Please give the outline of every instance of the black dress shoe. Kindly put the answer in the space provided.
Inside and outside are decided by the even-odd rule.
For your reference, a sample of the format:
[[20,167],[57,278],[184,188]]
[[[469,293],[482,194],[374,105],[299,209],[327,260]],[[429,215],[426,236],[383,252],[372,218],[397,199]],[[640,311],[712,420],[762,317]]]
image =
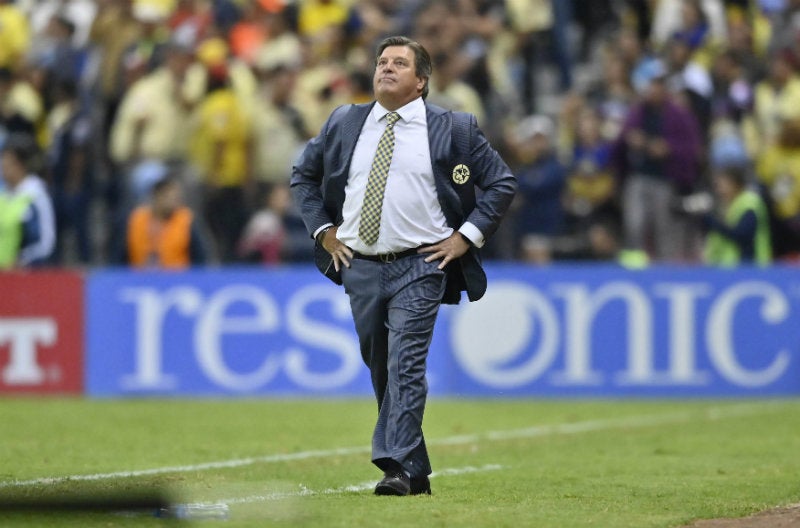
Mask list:
[[407,476],[401,471],[399,472],[386,472],[383,479],[378,483],[374,491],[375,495],[385,495],[402,496],[409,495],[411,488],[411,482],[408,476]]
[[412,495],[426,494],[429,495],[431,494],[431,490],[429,478],[427,476],[410,478],[410,490],[409,494]]

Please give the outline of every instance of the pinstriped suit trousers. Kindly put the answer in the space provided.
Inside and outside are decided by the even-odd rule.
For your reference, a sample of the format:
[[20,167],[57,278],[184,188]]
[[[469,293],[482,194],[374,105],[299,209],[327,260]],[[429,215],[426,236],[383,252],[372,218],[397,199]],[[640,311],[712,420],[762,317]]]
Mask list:
[[344,268],[342,275],[345,290],[349,297],[363,360],[370,369],[373,387],[378,404],[378,419],[373,433],[372,462],[384,471],[396,469],[398,463],[413,477],[421,477],[432,473],[422,430],[422,424],[427,395],[426,362],[436,319],[445,289],[446,273],[437,269],[438,261],[428,263],[424,261],[427,255],[420,254],[385,263],[353,258],[350,268]]

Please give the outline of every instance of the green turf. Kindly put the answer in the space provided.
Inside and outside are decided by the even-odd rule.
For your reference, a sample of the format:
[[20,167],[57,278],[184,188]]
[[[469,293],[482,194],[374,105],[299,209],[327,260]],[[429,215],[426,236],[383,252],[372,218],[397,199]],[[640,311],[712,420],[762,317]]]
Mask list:
[[[22,498],[32,501],[77,496],[132,496],[140,490],[167,489],[179,502],[230,502],[229,520],[193,524],[232,527],[293,526],[348,527],[358,526],[617,527],[677,527],[697,518],[744,515],[764,508],[800,502],[800,401],[672,401],[430,400],[425,430],[435,470],[444,472],[432,479],[433,497],[374,497],[370,490],[346,491],[345,487],[376,482],[381,475],[370,465],[367,448],[376,409],[368,400],[110,400],[1,399],[0,482],[137,470],[340,448],[356,448],[354,452],[289,461],[262,461],[238,467],[161,473],[155,475],[0,487],[0,498]],[[184,525],[147,515],[89,513],[69,514],[0,513],[0,526],[116,527]]]

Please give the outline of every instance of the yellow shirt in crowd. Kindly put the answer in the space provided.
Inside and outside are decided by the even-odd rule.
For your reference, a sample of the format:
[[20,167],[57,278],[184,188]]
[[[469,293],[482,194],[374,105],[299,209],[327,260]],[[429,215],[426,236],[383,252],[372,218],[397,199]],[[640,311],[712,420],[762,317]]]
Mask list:
[[331,2],[324,3],[316,0],[311,0],[302,3],[300,7],[298,18],[298,27],[301,35],[310,36],[325,30],[332,26],[339,26],[346,22],[348,15],[348,7],[341,2],[335,0]]
[[783,122],[789,120],[800,117],[800,78],[795,76],[791,78],[780,92],[776,91],[768,81],[761,81],[756,87],[754,97],[754,110],[755,124],[757,128],[757,137],[760,143],[754,152],[760,152],[774,142],[780,132]]
[[776,216],[783,219],[790,218],[800,214],[800,149],[788,149],[777,146],[771,146],[758,161],[757,171],[759,178],[765,185],[774,202]]
[[225,88],[210,93],[200,104],[197,110],[192,146],[193,159],[209,184],[217,186],[236,186],[244,183],[248,174],[249,166],[249,154],[251,135],[251,125],[246,106],[241,101],[233,89]]
[[30,29],[28,21],[24,14],[19,8],[12,4],[2,4],[0,7],[0,67],[11,67],[15,65],[23,58],[29,47],[30,41]]
[[[176,95],[179,91],[175,85],[176,81],[166,68],[161,68],[136,82],[131,88],[123,100],[111,134],[111,153],[115,161],[122,163],[132,161],[138,155],[146,159],[168,160],[185,157],[187,149],[187,141],[188,113]],[[136,131],[141,124],[142,129],[140,143],[137,154]]]
[[304,140],[293,127],[286,115],[268,101],[259,101],[254,110],[254,172],[256,177],[261,181],[276,183],[284,183],[288,181],[291,175],[292,164],[298,155]]

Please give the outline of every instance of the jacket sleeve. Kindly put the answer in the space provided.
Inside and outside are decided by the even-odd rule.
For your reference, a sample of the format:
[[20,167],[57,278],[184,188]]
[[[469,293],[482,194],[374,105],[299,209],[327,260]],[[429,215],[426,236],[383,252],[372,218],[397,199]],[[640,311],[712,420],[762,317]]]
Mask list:
[[474,208],[466,220],[480,230],[486,240],[497,230],[500,222],[508,209],[517,190],[517,181],[510,169],[497,152],[491,146],[478,126],[475,116],[470,116],[470,157],[476,180],[475,185],[483,191]]
[[332,132],[333,123],[343,114],[346,107],[339,107],[331,115],[322,128],[319,134],[308,142],[297,162],[293,167],[290,183],[293,199],[299,208],[305,226],[310,236],[323,225],[335,222],[325,209],[323,190],[323,179],[325,175],[325,150],[328,137]]
[[670,112],[670,126],[666,139],[669,144],[670,152],[667,162],[669,166],[670,176],[679,189],[686,192],[690,191],[696,183],[698,176],[699,163],[702,149],[702,141],[698,122],[692,114],[682,109],[676,109]]

